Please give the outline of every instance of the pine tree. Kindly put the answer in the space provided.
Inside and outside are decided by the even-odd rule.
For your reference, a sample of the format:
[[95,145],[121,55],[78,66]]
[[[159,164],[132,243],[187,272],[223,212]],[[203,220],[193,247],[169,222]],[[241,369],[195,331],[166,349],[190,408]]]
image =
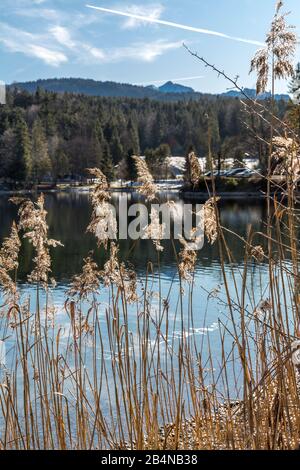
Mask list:
[[166,159],[171,156],[171,150],[168,144],[162,144],[155,149],[146,149],[145,152],[146,162],[153,176],[157,179],[161,179],[168,176],[167,160]]
[[137,178],[136,167],[133,157],[134,153],[132,149],[131,148],[123,159],[118,163],[117,168],[117,178],[122,180],[125,181],[129,181],[133,182]]
[[70,164],[69,159],[65,152],[61,149],[58,149],[54,156],[52,160],[52,167],[53,175],[57,178],[61,178],[69,174],[70,172]]
[[7,129],[0,137],[0,177],[5,178],[8,174],[15,157],[15,134],[13,129]]
[[132,158],[134,154],[133,149],[130,149],[127,154],[126,157],[127,176],[126,179],[132,181],[136,180],[137,177],[136,166],[133,158]]
[[134,120],[130,119],[128,125],[128,130],[130,145],[131,146],[135,155],[140,155],[140,148],[139,135],[137,125],[132,121]]
[[14,132],[15,132],[15,147],[14,158],[9,171],[9,176],[16,181],[22,182],[29,181],[31,177],[32,171],[32,163],[31,144],[29,132],[27,124],[23,117],[20,115],[17,116],[17,121]]
[[102,159],[101,163],[100,168],[103,172],[109,181],[113,180],[115,176],[115,171],[110,151],[109,145],[108,145],[107,141],[104,141],[102,149]]
[[92,152],[90,160],[88,164],[89,167],[95,167],[100,168],[103,158],[103,147],[105,140],[103,132],[100,121],[96,120],[94,128],[92,134]]
[[48,146],[43,126],[41,121],[38,117],[34,123],[32,131],[32,176],[35,181],[40,181],[44,177],[51,172],[52,167],[51,162],[48,151]]
[[118,131],[115,127],[113,131],[110,144],[110,148],[113,160],[115,164],[119,163],[122,160],[124,151],[123,152],[123,147],[120,140],[119,136]]

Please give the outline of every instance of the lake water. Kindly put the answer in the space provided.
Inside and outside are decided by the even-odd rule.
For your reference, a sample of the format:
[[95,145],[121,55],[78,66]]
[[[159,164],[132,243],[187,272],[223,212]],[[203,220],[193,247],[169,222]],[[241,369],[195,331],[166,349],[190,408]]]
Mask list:
[[[96,246],[94,237],[86,232],[91,214],[91,205],[88,193],[77,192],[46,193],[46,209],[48,213],[49,236],[58,240],[64,244],[64,248],[58,248],[52,251],[53,269],[53,275],[60,287],[67,286],[71,278],[81,270],[83,258],[87,256],[90,251],[94,251],[95,257],[100,266],[105,261],[106,255],[104,250],[99,250]],[[224,202],[219,204],[221,224],[242,237],[246,237],[250,224],[254,231],[265,231],[266,209],[264,203],[244,201],[246,202]],[[130,240],[120,240],[120,257],[132,263],[141,276],[145,273],[146,263],[150,260],[155,263],[157,259],[156,252],[151,241],[145,240],[134,242]],[[206,241],[203,248],[199,253],[196,273],[205,275],[205,281],[219,279],[219,254],[217,244],[210,246]],[[12,221],[17,219],[17,208],[10,202],[8,197],[1,196],[0,201],[0,241],[9,234]],[[160,257],[161,271],[162,275],[167,278],[172,278],[176,272],[176,263],[173,246],[169,241],[163,241],[164,250]],[[233,253],[237,266],[243,263],[244,251],[243,243],[233,235],[227,233],[226,238],[229,247]],[[30,246],[26,244],[22,250],[22,257],[19,273],[19,280],[24,282],[30,270],[30,261],[32,257]],[[127,198],[129,206],[141,200],[137,194],[127,193],[112,193],[112,201],[118,210],[119,198]],[[183,201],[175,194],[163,198],[162,201],[169,199],[175,200],[177,205],[182,205]]]
[[[63,242],[64,247],[52,250],[53,274],[58,286],[51,292],[51,301],[54,305],[57,317],[61,325],[65,327],[66,339],[70,328],[69,320],[64,308],[65,296],[73,276],[81,271],[82,261],[92,250],[100,268],[107,258],[107,252],[102,248],[97,248],[94,237],[85,231],[91,216],[90,194],[81,192],[61,193],[50,193],[46,195],[46,208],[48,212],[49,236]],[[208,349],[204,343],[204,339],[209,340],[209,350],[216,358],[220,358],[220,324],[229,325],[223,276],[220,263],[218,244],[211,246],[205,241],[203,249],[199,251],[193,287],[193,324],[190,323],[189,310],[189,287],[186,287],[182,308],[185,324],[185,335],[200,343],[204,357],[208,354]],[[171,329],[172,342],[182,335],[181,316],[178,312],[179,298],[179,282],[173,244],[169,241],[163,241],[164,250],[160,255],[159,268],[157,261],[157,254],[150,239],[140,241],[122,240],[120,244],[120,258],[134,266],[139,278],[138,289],[143,292],[149,260],[153,262],[155,273],[151,286],[153,293],[151,312],[154,321],[160,316],[157,297],[168,299],[169,307],[169,316],[173,321]],[[250,225],[254,231],[265,231],[266,209],[264,203],[221,202],[219,206],[221,223],[226,228],[242,237],[246,237]],[[244,260],[244,243],[233,234],[227,233],[226,240],[234,258],[233,263],[225,266],[229,284],[230,294],[233,300],[238,298],[242,285],[242,272]],[[251,313],[264,296],[268,280],[266,266],[254,263],[249,266],[249,289],[245,303],[245,310]],[[25,281],[31,269],[32,249],[28,243],[23,243],[19,273],[19,280],[23,299],[31,294],[31,307],[34,312],[35,306],[35,290]],[[2,196],[0,200],[0,239],[8,235],[12,221],[17,219],[17,208]],[[119,198],[126,198],[129,205],[139,200],[138,195],[133,193],[112,193],[112,201],[118,207]],[[13,362],[14,339],[12,334],[6,341],[6,348]],[[136,328],[136,313],[129,311],[129,329],[134,332]],[[104,307],[109,301],[109,292],[103,287],[100,291],[100,299]],[[162,198],[174,200],[179,207],[183,202],[178,195],[169,195]],[[104,329],[105,319],[105,308],[100,308],[99,315]],[[230,350],[232,339],[229,335],[225,340],[225,349]],[[239,389],[231,390],[235,396],[239,394]],[[88,353],[86,357],[87,365],[91,357]],[[109,350],[109,345],[104,343],[104,349]],[[239,309],[237,305],[235,314],[239,316]],[[108,353],[106,360],[111,360]]]

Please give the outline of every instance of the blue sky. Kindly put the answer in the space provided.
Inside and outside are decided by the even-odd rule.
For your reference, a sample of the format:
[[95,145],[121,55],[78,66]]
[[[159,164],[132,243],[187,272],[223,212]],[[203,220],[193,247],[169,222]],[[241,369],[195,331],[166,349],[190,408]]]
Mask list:
[[[239,74],[241,86],[255,87],[255,75],[248,75],[250,59],[259,46],[255,44],[263,41],[274,11],[275,0],[145,0],[141,2],[136,0],[0,0],[0,79],[7,83],[53,77],[79,77],[139,84],[157,84],[170,80],[191,86],[197,90],[205,92],[220,92],[227,88],[228,84],[203,67],[201,63],[192,58],[182,46],[183,42],[234,77]],[[87,4],[118,11],[123,13],[145,17],[224,34],[216,35],[153,23],[88,8]],[[286,0],[285,7],[291,14],[288,20],[296,26],[299,36],[300,16],[299,0]],[[277,85],[277,92],[285,92],[288,86],[284,81]],[[244,43],[237,38],[250,41]],[[237,39],[230,39],[226,35]]]

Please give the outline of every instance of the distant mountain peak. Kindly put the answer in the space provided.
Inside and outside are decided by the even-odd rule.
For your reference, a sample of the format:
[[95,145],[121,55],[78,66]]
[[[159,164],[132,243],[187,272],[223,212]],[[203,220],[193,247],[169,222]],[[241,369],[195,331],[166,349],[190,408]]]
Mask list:
[[166,93],[193,93],[195,92],[193,88],[184,86],[184,85],[174,83],[171,81],[167,81],[166,83],[158,88],[161,92]]
[[[261,100],[270,99],[272,96],[271,92],[267,92],[261,93],[257,96],[256,90],[252,89],[245,88],[243,91],[249,98],[254,99]],[[242,98],[244,97],[242,93],[240,91],[236,90],[230,90],[225,93],[222,93],[221,96],[225,96],[232,98]],[[280,100],[289,101],[291,97],[287,94],[276,94],[275,96],[275,100]]]

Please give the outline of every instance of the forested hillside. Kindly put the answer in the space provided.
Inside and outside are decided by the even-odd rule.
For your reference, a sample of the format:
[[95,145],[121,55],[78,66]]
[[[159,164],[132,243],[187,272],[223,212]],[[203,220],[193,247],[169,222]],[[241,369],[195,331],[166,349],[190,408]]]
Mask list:
[[84,94],[90,96],[113,97],[123,97],[143,99],[146,98],[162,101],[174,101],[190,99],[198,99],[204,94],[196,92],[191,88],[184,87],[169,82],[158,88],[154,86],[143,86],[107,81],[103,82],[90,79],[72,78],[62,78],[58,79],[54,78],[20,83],[15,83],[9,87],[12,89],[16,88],[24,90],[34,94],[38,88],[48,91],[60,93],[69,93]]
[[[165,102],[174,101],[198,100],[204,98],[212,98],[215,96],[207,93],[194,92],[193,88],[174,83],[170,81],[158,87],[152,85],[148,86],[143,86],[107,81],[104,82],[90,79],[74,78],[54,78],[50,79],[42,79],[34,81],[15,83],[9,86],[11,90],[15,88],[27,91],[34,94],[38,88],[48,91],[59,93],[69,93],[84,94],[90,96],[115,97],[122,97],[143,99],[147,98]],[[255,89],[244,89],[245,93],[250,97],[254,99],[262,100],[271,98],[271,92],[260,93],[257,97]],[[230,90],[220,94],[221,97],[233,97],[243,98],[241,92],[237,90]],[[289,101],[290,97],[286,94],[275,94],[276,101],[282,100]]]
[[[269,132],[254,118],[247,115],[238,99],[217,97],[203,97],[199,100],[179,101],[166,103],[145,99],[90,97],[82,95],[58,94],[39,89],[33,94],[23,91],[13,90],[8,93],[7,104],[0,107],[0,176],[2,180],[25,182],[40,181],[46,177],[55,179],[70,175],[77,177],[84,175],[87,167],[99,166],[111,179],[115,176],[115,167],[122,161],[121,169],[123,178],[129,177],[131,172],[128,156],[133,153],[148,154],[154,159],[171,152],[174,155],[184,155],[192,146],[199,156],[207,156],[210,142],[214,156],[220,155],[222,159],[233,157],[241,160],[245,152],[260,156],[262,163],[267,152],[261,139],[257,138],[255,134],[267,138]],[[277,114],[282,117],[286,113],[287,103],[281,100],[277,105]],[[246,130],[245,123],[254,131]]]

